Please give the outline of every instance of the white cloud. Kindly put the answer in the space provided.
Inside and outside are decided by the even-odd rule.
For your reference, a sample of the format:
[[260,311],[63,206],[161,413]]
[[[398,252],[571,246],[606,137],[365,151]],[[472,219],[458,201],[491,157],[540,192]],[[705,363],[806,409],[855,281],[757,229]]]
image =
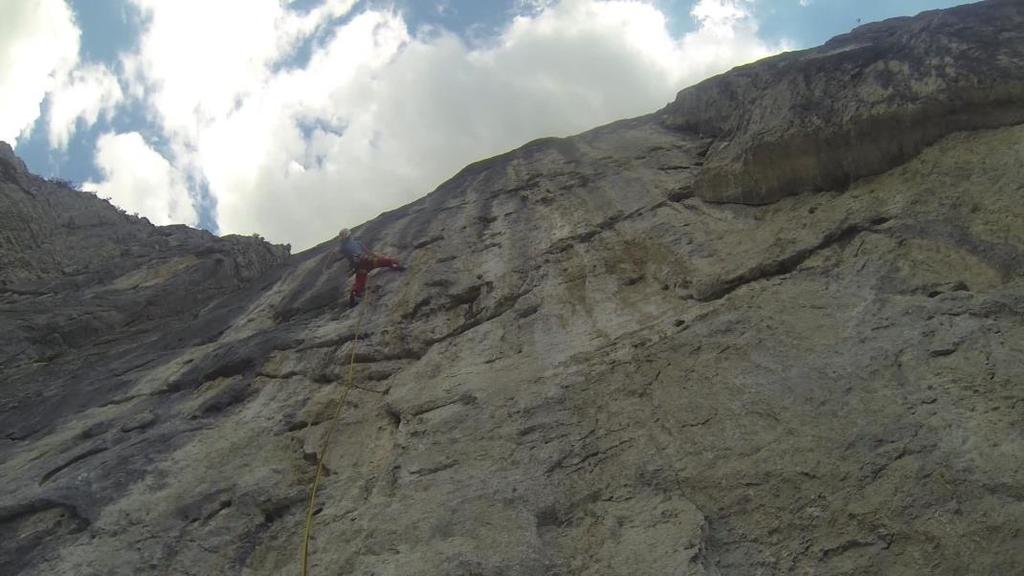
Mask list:
[[[679,88],[731,67],[769,54],[776,49],[759,40],[747,0],[700,0],[691,12],[699,28],[681,39],[670,36],[664,15],[651,3],[631,1],[567,0],[557,3],[538,2],[483,49],[471,49],[453,35],[434,30],[426,37],[415,37],[396,12],[366,11],[334,30],[302,69],[275,68],[300,42],[325,23],[346,11],[352,3],[336,3],[333,12],[297,16],[271,0],[236,5],[138,0],[151,16],[140,54],[126,61],[135,72],[136,89],[148,88],[154,108],[174,146],[179,166],[206,181],[217,202],[217,220],[223,232],[259,232],[271,239],[304,248],[330,237],[339,226],[355,224],[424,194],[467,163],[510,149],[539,136],[571,134],[615,119],[651,112],[672,99]],[[225,30],[232,30],[232,42],[224,43]]]
[[194,138],[205,125],[229,115],[242,99],[259,95],[271,74],[271,67],[323,24],[348,12],[356,0],[331,0],[304,15],[291,11],[276,0],[178,0],[171,2],[160,0],[133,0],[147,21],[140,51],[123,59],[134,95],[148,94],[152,106],[169,135],[187,139]]
[[102,65],[91,65],[74,70],[71,74],[68,82],[55,90],[51,95],[49,115],[49,139],[51,146],[61,149],[65,148],[75,130],[79,118],[88,126],[94,125],[101,113],[109,115],[117,104],[124,99],[117,77]]
[[520,14],[524,13],[533,14],[541,11],[550,5],[555,4],[557,0],[516,0],[515,8]]
[[198,223],[198,216],[188,190],[184,176],[163,157],[146,143],[138,132],[119,134],[106,133],[98,139],[96,151],[96,164],[105,179],[100,183],[86,182],[83,187],[111,200],[115,204],[130,213],[137,213],[158,225],[182,223],[194,226]]
[[40,106],[47,94],[61,85],[78,61],[80,34],[71,11],[63,0],[36,0],[31,2],[23,1],[5,2],[0,20],[0,112],[0,138],[15,145],[18,138],[28,134],[40,115]]
[[790,49],[789,45],[768,46],[758,35],[758,27],[751,10],[754,0],[700,0],[691,11],[691,15],[699,25],[696,31],[685,36],[679,43],[679,49],[686,62],[688,84],[724,71],[730,67],[762,58],[779,51]]
[[752,0],[700,0],[691,11],[691,15],[700,22],[702,27],[719,32],[729,33],[735,25],[750,18],[750,14],[746,6],[752,4]]

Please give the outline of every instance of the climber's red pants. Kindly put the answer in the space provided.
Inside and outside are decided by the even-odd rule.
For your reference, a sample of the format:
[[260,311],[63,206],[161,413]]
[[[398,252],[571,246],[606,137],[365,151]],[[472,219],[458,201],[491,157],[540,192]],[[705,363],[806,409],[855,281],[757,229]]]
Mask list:
[[356,277],[350,295],[353,298],[360,298],[364,295],[368,274],[373,270],[379,268],[395,268],[400,265],[397,259],[383,256],[373,255],[372,256],[361,258],[356,265]]

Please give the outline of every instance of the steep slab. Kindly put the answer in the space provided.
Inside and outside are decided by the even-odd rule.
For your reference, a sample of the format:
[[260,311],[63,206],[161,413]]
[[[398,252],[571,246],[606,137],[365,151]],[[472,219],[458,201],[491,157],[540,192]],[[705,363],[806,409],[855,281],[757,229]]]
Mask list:
[[[788,196],[761,206],[709,203],[694,195],[712,138],[661,124],[660,115],[619,122],[568,139],[545,139],[468,167],[427,197],[361,226],[356,233],[379,251],[399,255],[410,270],[375,274],[365,303],[348,310],[341,299],[348,271],[326,242],[227,290],[210,277],[140,259],[158,295],[207,288],[217,296],[53,358],[28,353],[0,371],[23,394],[12,401],[5,388],[0,467],[0,562],[17,574],[295,574],[310,480],[357,339],[356,386],[343,408],[316,511],[311,561],[314,574],[438,575],[631,574],[1012,574],[1024,572],[1019,530],[1024,523],[1024,388],[1024,209],[1019,167],[1024,164],[1024,126],[950,134],[899,166],[836,191]],[[34,317],[52,294],[4,294],[4,311]],[[140,278],[98,275],[91,289],[130,299]],[[28,410],[41,396],[67,408],[77,389],[89,400],[46,419]],[[85,303],[66,290],[61,306]]]

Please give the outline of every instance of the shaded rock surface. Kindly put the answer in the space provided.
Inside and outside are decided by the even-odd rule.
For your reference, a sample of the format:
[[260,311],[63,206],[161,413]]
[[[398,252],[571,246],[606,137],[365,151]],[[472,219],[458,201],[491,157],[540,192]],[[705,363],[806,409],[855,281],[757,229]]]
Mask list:
[[270,282],[288,256],[288,249],[248,237],[230,236],[222,238],[184,226],[155,227],[146,220],[125,214],[102,199],[29,174],[5,143],[0,144],[0,313],[4,324],[0,334],[0,367],[3,371],[4,434],[8,439],[28,437],[57,423],[53,416],[111,400],[110,393],[131,382],[130,373],[159,360],[153,353],[214,338],[223,319],[237,313],[232,302],[238,292],[254,288],[255,281]]
[[[949,134],[843,188],[810,194],[786,194],[762,206],[710,203],[699,197],[719,137],[666,124],[664,111],[567,138],[542,140],[468,167],[427,197],[367,223],[355,232],[377,250],[402,257],[407,273],[375,272],[365,303],[350,311],[341,303],[347,271],[328,243],[295,256],[250,238],[217,239],[185,228],[152,228],[82,194],[44,185],[6,156],[1,161],[4,222],[27,222],[0,243],[5,264],[26,253],[41,254],[3,272],[0,354],[0,562],[11,574],[297,574],[308,488],[354,345],[357,377],[326,460],[311,554],[313,574],[1012,574],[1024,571],[1024,387],[1024,179],[1024,125]],[[1003,23],[984,15],[1012,4],[992,2],[944,13],[983,38]],[[881,24],[925,45],[933,14]],[[75,339],[59,331],[84,315],[99,334]],[[97,224],[83,233],[60,218],[94,210]],[[103,247],[70,257],[62,246],[78,233],[76,244]],[[741,76],[777,66],[773,60],[732,72]],[[82,273],[64,271],[71,258]]]

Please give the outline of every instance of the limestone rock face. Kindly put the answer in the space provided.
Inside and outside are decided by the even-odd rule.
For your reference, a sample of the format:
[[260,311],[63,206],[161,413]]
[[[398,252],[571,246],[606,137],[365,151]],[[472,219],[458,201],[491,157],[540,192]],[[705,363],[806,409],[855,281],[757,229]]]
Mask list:
[[[96,204],[95,224],[77,243],[112,247],[75,257],[73,273],[62,241],[79,230],[61,220],[88,208],[44,209],[63,195],[3,159],[3,209],[43,215],[37,233],[4,227],[3,262],[19,262],[0,291],[0,484],[0,564],[11,574],[297,574],[309,486],[355,349],[355,386],[344,402],[317,502],[310,560],[313,574],[452,575],[1014,574],[1024,572],[1024,387],[1024,183],[1024,124],[947,134],[910,159],[836,190],[783,196],[764,206],[711,203],[695,195],[711,166],[717,135],[670,125],[664,113],[611,124],[568,139],[544,139],[466,168],[431,194],[354,230],[374,250],[402,258],[407,272],[374,272],[368,297],[353,310],[343,303],[348,271],[330,242],[292,257],[253,239],[217,239],[180,228],[154,228]],[[1009,5],[995,1],[939,14],[984,37],[1003,24],[985,15]],[[880,25],[925,43],[932,14]],[[75,317],[102,323],[102,329],[78,340],[61,332]],[[123,270],[116,247],[140,248]],[[999,42],[983,60],[1021,47]],[[753,75],[773,60],[735,72]]]
[[1005,126],[1024,122],[1024,3],[1020,0],[991,0],[983,3],[864,25],[817,48],[785,54],[736,69],[680,92],[676,100],[660,112],[664,125],[713,137],[704,168],[696,182],[697,196],[709,201],[766,204],[792,194],[843,188],[857,178],[878,174],[909,159],[942,137],[956,131]]
[[4,434],[9,438],[19,438],[51,425],[51,401],[71,410],[66,394],[103,402],[110,398],[93,395],[93,387],[103,389],[113,383],[106,377],[80,382],[84,375],[68,365],[87,367],[82,358],[106,349],[115,358],[130,348],[168,336],[170,326],[188,327],[219,313],[227,305],[218,302],[216,312],[205,308],[270,273],[287,259],[288,249],[253,238],[232,236],[221,238],[184,226],[155,227],[146,220],[123,213],[101,199],[31,175],[3,142],[0,161],[0,306],[4,328],[0,332],[0,369],[4,370],[3,390],[5,407],[17,406],[17,418],[5,418]]

